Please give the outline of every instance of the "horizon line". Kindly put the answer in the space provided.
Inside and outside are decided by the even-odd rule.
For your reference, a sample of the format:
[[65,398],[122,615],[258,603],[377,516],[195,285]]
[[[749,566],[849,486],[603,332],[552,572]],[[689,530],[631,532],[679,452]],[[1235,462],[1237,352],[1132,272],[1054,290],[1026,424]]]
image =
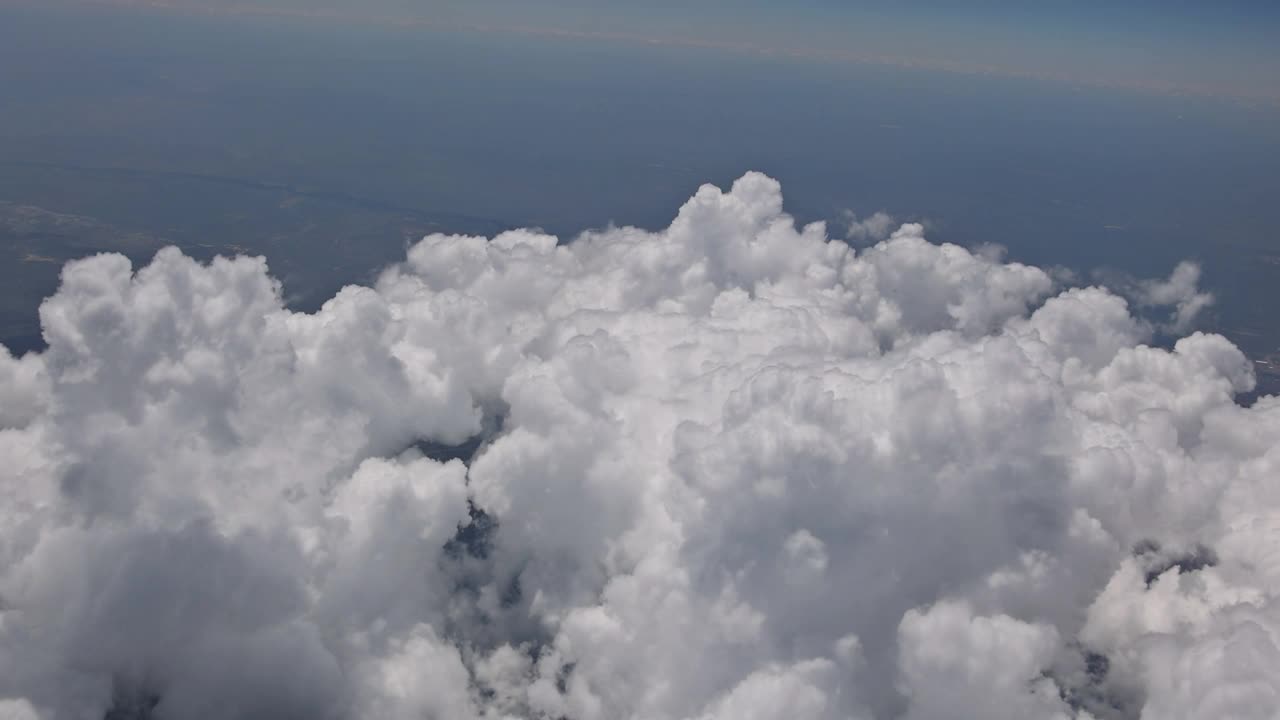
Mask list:
[[1248,105],[1266,105],[1280,109],[1280,89],[1252,91],[1217,87],[1209,84],[1168,81],[1145,82],[1112,78],[1089,77],[1051,71],[1031,70],[974,62],[779,46],[765,46],[747,42],[674,35],[653,35],[615,31],[580,30],[536,25],[452,22],[430,17],[357,14],[334,9],[291,9],[238,4],[209,7],[176,0],[65,0],[53,3],[30,0],[0,0],[0,5],[19,5],[49,10],[58,6],[84,6],[110,10],[151,10],[200,17],[258,17],[306,21],[336,22],[442,33],[470,33],[587,41],[600,41],[641,46],[710,50],[737,54],[852,65],[871,66],[961,75],[1030,80],[1080,87],[1128,91],[1154,95],[1222,100]]

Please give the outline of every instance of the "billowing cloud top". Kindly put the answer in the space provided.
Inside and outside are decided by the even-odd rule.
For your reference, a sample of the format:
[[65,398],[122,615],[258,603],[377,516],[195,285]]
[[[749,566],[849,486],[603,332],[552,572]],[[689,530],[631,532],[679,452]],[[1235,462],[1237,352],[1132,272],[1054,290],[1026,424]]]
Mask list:
[[[1042,270],[926,241],[915,224],[862,251],[828,238],[821,223],[796,229],[774,180],[750,173],[726,192],[704,186],[659,233],[626,228],[589,233],[570,244],[524,229],[489,238],[428,236],[372,287],[347,287],[314,315],[287,311],[262,259],[220,259],[204,266],[169,248],[136,272],[122,256],[102,255],[67,264],[59,291],[40,308],[49,350],[0,363],[0,718],[322,718],[823,719],[1274,718],[1280,682],[1280,401],[1266,397],[1246,410],[1232,400],[1253,383],[1249,362],[1222,337],[1194,333],[1167,350],[1143,345],[1153,327],[1103,288],[1060,289]],[[1145,287],[1144,304],[1203,305],[1190,268]]]

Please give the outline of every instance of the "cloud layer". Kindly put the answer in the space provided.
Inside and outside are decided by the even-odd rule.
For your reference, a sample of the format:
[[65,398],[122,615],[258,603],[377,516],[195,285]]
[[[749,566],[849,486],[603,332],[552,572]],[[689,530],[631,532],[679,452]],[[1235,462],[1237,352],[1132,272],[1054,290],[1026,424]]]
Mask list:
[[[136,271],[122,256],[102,255],[67,264],[59,291],[40,307],[48,351],[0,362],[0,717],[729,719],[1272,718],[1280,696],[1280,401],[1265,397],[1246,410],[1232,399],[1253,386],[1250,363],[1223,337],[1193,333],[1166,350],[1146,345],[1155,327],[1104,288],[1061,288],[1042,270],[926,241],[915,224],[864,250],[828,237],[821,223],[797,229],[773,179],[749,173],[728,192],[704,186],[661,232],[625,228],[589,233],[568,244],[527,229],[485,237],[427,236],[371,287],[347,287],[313,315],[288,311],[261,258],[219,259],[204,266],[169,248]],[[1205,303],[1191,266],[1144,287],[1143,305],[1171,305],[1179,328]]]

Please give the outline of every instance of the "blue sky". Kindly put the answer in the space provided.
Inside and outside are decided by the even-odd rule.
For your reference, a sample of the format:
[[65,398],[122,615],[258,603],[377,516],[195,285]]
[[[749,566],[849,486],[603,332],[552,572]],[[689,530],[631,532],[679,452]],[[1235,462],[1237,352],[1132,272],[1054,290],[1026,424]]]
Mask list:
[[959,69],[1051,76],[1082,82],[1205,91],[1227,95],[1280,97],[1280,52],[1275,41],[1280,19],[1276,3],[1238,2],[1076,2],[988,0],[928,0],[922,3],[887,0],[802,0],[786,3],[751,0],[699,0],[692,2],[623,3],[616,0],[557,0],[547,3],[471,0],[467,2],[397,3],[421,11],[427,8],[498,25],[521,23],[550,27],[641,34],[729,43],[743,43],[756,48],[858,58],[872,57]]
[[[1280,51],[1275,40],[1280,29],[1280,3],[1248,1],[1132,0],[1111,3],[1100,0],[799,0],[784,3],[759,0],[654,0],[642,3],[617,0],[163,0],[151,4],[190,7],[224,13],[262,12],[329,13],[333,21],[417,20],[446,27],[479,26],[490,32],[561,32],[592,35],[619,41],[722,45],[731,50],[798,54],[844,62],[883,62],[974,73],[1036,77],[1075,83],[1280,102]],[[128,0],[99,0],[95,4],[131,4]]]

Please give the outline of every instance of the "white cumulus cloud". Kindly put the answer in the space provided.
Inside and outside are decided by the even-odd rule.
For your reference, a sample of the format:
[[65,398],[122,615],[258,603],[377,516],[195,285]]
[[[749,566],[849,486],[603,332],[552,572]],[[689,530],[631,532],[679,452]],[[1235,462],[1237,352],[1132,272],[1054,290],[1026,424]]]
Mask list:
[[[1194,333],[1162,349],[1125,299],[1103,288],[1062,288],[1046,271],[926,240],[921,225],[866,229],[877,243],[860,249],[785,214],[778,183],[753,172],[725,191],[703,186],[665,230],[607,229],[568,242],[522,229],[487,238],[430,235],[369,287],[346,287],[313,315],[287,310],[263,260],[243,257],[201,264],[167,248],[142,269],[113,254],[72,261],[40,313],[49,350],[19,358],[0,353],[0,716],[27,718],[533,718],[610,719],[1169,718],[1274,717],[1280,681],[1280,401],[1265,397],[1246,410],[1232,399],[1253,386],[1250,362],[1223,337]],[[1181,265],[1169,280],[1146,284],[1142,305],[1175,306],[1175,326],[1205,304],[1194,270]]]
[[865,218],[859,219],[857,215],[850,210],[846,210],[841,216],[845,226],[845,238],[854,243],[878,242],[887,239],[896,227],[894,218],[886,212],[878,211]]

